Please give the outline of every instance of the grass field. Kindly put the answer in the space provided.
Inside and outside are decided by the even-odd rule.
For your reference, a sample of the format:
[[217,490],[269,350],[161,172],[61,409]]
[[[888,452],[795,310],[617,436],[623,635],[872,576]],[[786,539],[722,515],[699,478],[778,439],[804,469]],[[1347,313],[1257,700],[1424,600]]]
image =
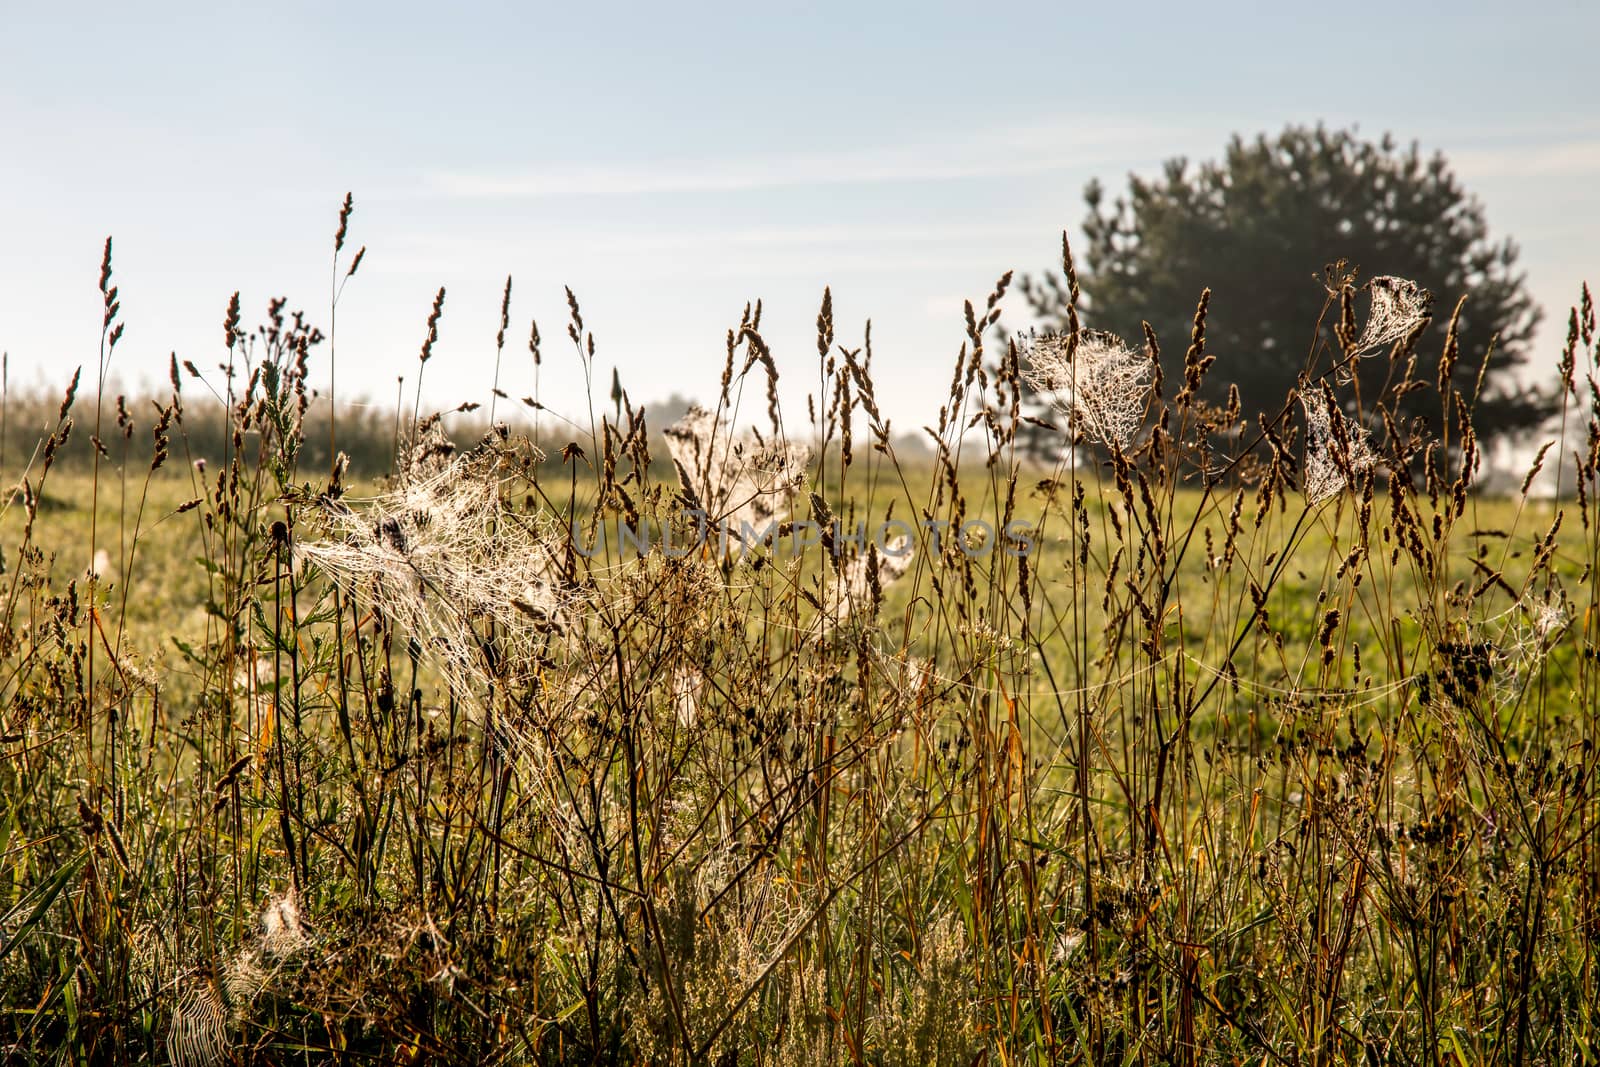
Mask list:
[[[1449,355],[1394,346],[1395,386],[1440,392],[1440,438],[1386,432],[1383,398],[1343,398],[1337,369],[1362,352],[1354,339],[1310,353],[1300,393],[1258,421],[1202,403],[1204,303],[1184,382],[1150,382],[1148,356],[1076,332],[1024,350],[992,340],[1004,283],[971,318],[932,460],[897,461],[864,353],[835,341],[828,302],[818,319],[819,393],[811,424],[786,427],[777,409],[735,412],[739,392],[766,393],[777,370],[751,311],[731,334],[716,410],[661,428],[622,397],[574,441],[528,440],[526,412],[486,435],[407,419],[389,478],[332,471],[306,383],[311,337],[280,325],[247,338],[230,310],[234,391],[203,393],[174,366],[172,393],[125,416],[109,396],[68,396],[27,464],[8,463],[0,542],[0,1047],[22,1062],[305,1063],[1588,1063],[1600,1038],[1600,822],[1593,748],[1600,717],[1600,559],[1593,314],[1585,296],[1565,373],[1582,492],[1557,501],[1479,497],[1469,384],[1451,382]],[[1083,443],[1052,468],[1020,452],[1024,380],[1065,372],[1061,420]],[[692,543],[685,515],[778,524],[776,548],[662,550],[664,530]],[[653,534],[651,552],[594,547],[597,524]],[[905,522],[912,553],[891,555],[869,532]],[[115,343],[115,290],[108,287],[106,365]],[[588,335],[575,303],[570,333],[582,360]],[[203,470],[187,427],[209,425]],[[1108,367],[1124,388],[1093,392]]]

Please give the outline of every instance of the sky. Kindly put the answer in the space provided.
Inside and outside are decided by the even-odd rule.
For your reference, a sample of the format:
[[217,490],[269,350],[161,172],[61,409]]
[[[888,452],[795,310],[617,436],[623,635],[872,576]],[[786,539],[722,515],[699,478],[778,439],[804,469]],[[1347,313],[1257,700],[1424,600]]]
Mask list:
[[[785,408],[800,416],[815,372],[815,320],[824,286],[832,287],[838,341],[856,346],[870,317],[881,406],[901,431],[934,421],[963,335],[962,300],[981,301],[1004,270],[1042,271],[1055,265],[1062,229],[1078,234],[1086,182],[1098,178],[1114,193],[1171,157],[1215,158],[1230,138],[1321,121],[1442,151],[1484,208],[1493,235],[1517,241],[1532,292],[1548,313],[1534,360],[1553,368],[1580,282],[1600,277],[1600,105],[1592,72],[1600,4],[1455,4],[1447,18],[1404,4],[647,4],[45,4],[0,0],[0,331],[13,389],[62,388],[80,363],[92,373],[100,335],[100,247],[111,234],[126,331],[112,370],[124,389],[164,383],[169,352],[209,369],[226,357],[221,319],[235,289],[252,324],[276,295],[327,327],[337,209],[347,190],[356,198],[349,243],[368,252],[337,305],[338,397],[391,408],[400,377],[409,406],[434,291],[448,289],[439,340],[423,381],[424,408],[489,399],[504,278],[513,276],[512,324],[499,380],[514,398],[534,391],[527,325],[536,319],[545,342],[539,396],[556,410],[582,411],[584,378],[565,336],[567,285],[596,337],[595,389],[602,407],[615,367],[634,401],[715,397],[727,333],[748,300],[764,301],[763,331],[781,368]],[[311,369],[317,386],[328,377],[326,345]],[[1005,321],[1026,322],[1021,296],[1012,296]]]

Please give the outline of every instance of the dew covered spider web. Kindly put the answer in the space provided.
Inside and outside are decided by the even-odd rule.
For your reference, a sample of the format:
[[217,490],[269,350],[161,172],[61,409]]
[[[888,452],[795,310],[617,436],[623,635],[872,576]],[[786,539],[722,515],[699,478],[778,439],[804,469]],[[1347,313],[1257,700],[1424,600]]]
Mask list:
[[226,1009],[216,983],[209,973],[197,973],[180,980],[175,992],[174,1005],[166,1042],[168,1057],[174,1067],[213,1067],[224,1062],[228,1050]]
[[1431,293],[1413,281],[1393,276],[1377,276],[1366,283],[1371,296],[1370,310],[1364,330],[1356,345],[1358,351],[1368,351],[1390,345],[1408,336],[1428,317],[1432,298]]
[[[805,485],[809,449],[784,442],[766,441],[750,430],[735,434],[724,420],[697,405],[663,432],[685,498],[705,511],[709,527],[726,529],[731,537],[743,541],[753,532],[757,537],[783,515],[783,509]],[[908,571],[915,554],[910,538],[902,536],[879,551],[875,544],[841,561],[832,577],[822,584],[814,605],[818,611],[806,635],[811,638],[823,637],[843,624],[863,603]],[[694,685],[683,683],[683,691],[693,691]]]
[[1371,468],[1377,459],[1369,443],[1369,431],[1353,422],[1341,411],[1330,390],[1319,386],[1307,390],[1300,398],[1306,421],[1306,435],[1303,486],[1308,505],[1315,506],[1338,495],[1361,473]]
[[1023,376],[1028,385],[1048,396],[1052,405],[1068,419],[1072,431],[1107,445],[1128,446],[1143,422],[1154,381],[1154,364],[1146,355],[1129,349],[1121,339],[1105,331],[1083,330],[1074,341],[1072,335],[1053,333],[1021,335],[1019,345],[1028,358],[1028,368]]
[[742,538],[747,527],[758,533],[780,516],[781,508],[804,483],[810,451],[803,446],[764,440],[751,429],[735,434],[726,421],[698,405],[693,405],[684,416],[663,431],[666,446],[678,472],[680,487],[690,505],[702,511],[711,529],[725,529],[731,537]]
[[296,558],[315,567],[413,638],[459,698],[481,701],[491,684],[530,684],[539,646],[565,623],[575,598],[559,582],[564,549],[561,537],[548,519],[509,507],[502,490],[539,458],[536,450],[497,431],[471,450],[458,454],[433,420],[408,450],[393,488],[370,497],[319,497],[317,512],[326,537],[296,546]]
[[1521,698],[1530,679],[1544,662],[1551,648],[1568,625],[1569,616],[1564,599],[1556,590],[1548,590],[1541,595],[1527,594],[1504,611],[1474,628],[1480,633],[1497,633],[1490,645],[1493,670],[1492,687],[1497,707],[1512,707]]

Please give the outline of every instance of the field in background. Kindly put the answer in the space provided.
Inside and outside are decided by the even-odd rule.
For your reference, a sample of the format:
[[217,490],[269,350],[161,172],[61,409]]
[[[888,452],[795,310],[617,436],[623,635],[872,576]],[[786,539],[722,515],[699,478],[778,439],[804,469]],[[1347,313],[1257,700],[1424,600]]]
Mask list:
[[[206,488],[187,468],[163,472],[145,487],[137,470],[147,518],[136,545],[128,524],[134,514],[120,487],[100,502],[99,519],[106,570],[100,576],[105,603],[101,625],[126,630],[129,647],[159,663],[171,692],[201,683],[175,639],[192,646],[206,642],[208,591],[200,514],[177,512]],[[1452,583],[1473,579],[1472,555],[1485,546],[1511,571],[1536,551],[1538,538],[1551,527],[1559,503],[1548,499],[1472,498],[1463,521],[1472,529],[1450,561]],[[52,572],[84,581],[94,562],[89,556],[91,480],[85,472],[66,470],[53,475],[33,538]],[[1318,523],[1298,542],[1268,605],[1278,625],[1299,648],[1313,642],[1317,622],[1316,597],[1335,558],[1334,527]],[[1042,590],[1059,599],[1071,548],[1056,470],[1028,465],[1020,481],[1014,517],[1042,533],[1032,553]],[[1187,559],[1174,580],[1180,590],[1194,590],[1184,628],[1184,647],[1205,665],[1217,668],[1211,574],[1203,556]],[[1392,619],[1417,627],[1415,586],[1401,581],[1383,603],[1372,601],[1350,621],[1350,643],[1371,648]],[[870,516],[869,534],[879,520],[912,510],[903,489],[881,480],[853,495],[838,508],[840,515]],[[573,493],[548,462],[545,509],[560,514],[575,499],[581,546],[593,547],[594,495],[590,484]],[[1553,569],[1570,582],[1581,577],[1585,563],[1582,530],[1562,525],[1552,559]],[[886,591],[881,619],[899,635],[916,632],[897,619],[912,607],[912,589],[892,584]],[[1051,673],[1070,670],[1067,629],[1057,624],[1041,642],[1040,652]],[[0,544],[13,545],[20,541],[26,510],[15,505],[0,515]],[[791,534],[780,540],[781,556],[797,555],[810,574],[826,555],[821,548],[795,553]],[[1299,665],[1282,662],[1264,666],[1264,683],[1292,683]],[[1186,525],[1195,514],[1199,494],[1180,492],[1175,499],[1175,520]],[[1490,614],[1511,609],[1517,603],[1497,587],[1479,599]],[[1106,532],[1108,501],[1098,496],[1085,501],[1093,528]],[[353,502],[383,490],[383,478],[357,484],[348,491]],[[933,471],[913,466],[902,469],[907,485],[927,486]],[[1107,622],[1101,603],[1083,604],[1091,629]],[[1105,567],[1088,567],[1088,580],[1104,585]],[[993,520],[993,512],[977,508],[971,517]],[[1565,701],[1567,693],[1559,689],[1551,698]],[[614,524],[606,534],[615,550]],[[627,558],[639,555],[630,543]]]
[[[313,335],[278,318],[248,337],[228,313],[234,391],[219,396],[174,366],[172,395],[127,407],[90,389],[9,420],[0,550],[0,1049],[38,1062],[863,1063],[1589,1063],[1600,1034],[1594,940],[1600,929],[1600,786],[1592,753],[1600,714],[1600,517],[1593,311],[1585,294],[1565,365],[1568,428],[1590,432],[1576,498],[1526,501],[1475,494],[1470,384],[1451,381],[1452,353],[1415,353],[1416,330],[1369,349],[1351,332],[1309,354],[1299,393],[1259,421],[1197,400],[1206,373],[1203,298],[1183,382],[1151,382],[1149,354],[1076,331],[1021,347],[992,340],[1005,280],[971,314],[933,456],[901,461],[877,410],[869,347],[836,338],[827,297],[819,315],[814,420],[797,428],[763,405],[779,369],[751,308],[730,335],[717,403],[663,427],[618,395],[577,439],[527,441],[527,406],[511,402],[505,431],[407,416],[327,427],[307,389]],[[828,537],[802,551],[583,552],[601,523],[688,536],[687,512],[765,524],[907,521],[917,529],[908,557]],[[1053,368],[1070,376],[1060,416],[1082,442],[1075,465],[1038,466],[1018,449],[1025,381]],[[1391,360],[1394,390],[1439,394],[1433,427],[1386,424],[1385,397],[1344,397],[1339,369],[1354,358]],[[926,530],[981,522],[1029,530],[1029,552],[971,552]],[[592,339],[573,300],[570,359],[592,360]],[[107,245],[105,369],[119,336]],[[1329,302],[1354,322],[1354,288]]]

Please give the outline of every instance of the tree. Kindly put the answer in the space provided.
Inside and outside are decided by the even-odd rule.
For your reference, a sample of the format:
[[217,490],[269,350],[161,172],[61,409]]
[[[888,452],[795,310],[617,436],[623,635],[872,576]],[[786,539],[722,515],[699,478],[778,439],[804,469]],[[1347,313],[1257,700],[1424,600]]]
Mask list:
[[[1458,321],[1460,356],[1451,382],[1470,399],[1483,361],[1494,343],[1474,421],[1482,437],[1532,430],[1552,413],[1556,392],[1524,387],[1513,372],[1528,359],[1528,343],[1541,314],[1525,287],[1512,242],[1492,243],[1480,203],[1462,189],[1441,154],[1424,159],[1414,144],[1401,152],[1389,135],[1375,143],[1319,127],[1289,127],[1274,140],[1232,138],[1223,161],[1193,168],[1182,158],[1170,160],[1157,181],[1130,176],[1128,194],[1108,210],[1098,181],[1087,185],[1086,247],[1079,265],[1083,322],[1139,343],[1146,319],[1158,333],[1166,382],[1179,381],[1197,298],[1211,288],[1206,350],[1217,357],[1200,397],[1221,404],[1231,383],[1238,386],[1244,414],[1277,413],[1302,370],[1322,373],[1341,355],[1334,334],[1341,315],[1337,299],[1328,310],[1330,265],[1342,260],[1359,272],[1356,287],[1378,275],[1411,279],[1434,294],[1433,322],[1417,343],[1420,379],[1430,382],[1457,298],[1467,296]],[[1060,277],[1025,278],[1022,287],[1035,313],[1056,329],[1065,328],[1066,286]],[[1362,400],[1371,403],[1391,372],[1386,350],[1369,354],[1355,367]],[[1439,397],[1419,391],[1406,395],[1397,414],[1426,418],[1439,412]],[[1370,290],[1358,292],[1358,326],[1370,303]]]

